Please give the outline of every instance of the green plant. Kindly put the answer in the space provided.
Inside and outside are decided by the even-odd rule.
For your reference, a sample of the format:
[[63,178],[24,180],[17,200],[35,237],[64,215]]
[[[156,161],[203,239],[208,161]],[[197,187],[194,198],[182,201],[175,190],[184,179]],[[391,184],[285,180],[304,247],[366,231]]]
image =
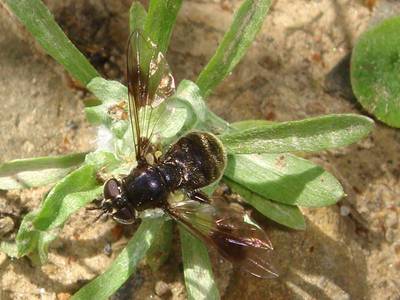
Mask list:
[[[165,147],[179,136],[195,128],[213,131],[218,134],[229,155],[229,162],[222,180],[256,209],[276,222],[295,229],[305,229],[305,221],[298,206],[317,207],[334,204],[344,195],[341,185],[331,174],[309,161],[288,153],[320,150],[348,145],[366,136],[373,129],[373,123],[369,118],[356,115],[332,115],[298,121],[271,124],[263,121],[247,121],[229,124],[208,110],[203,99],[232,71],[254,39],[269,9],[270,0],[245,0],[235,15],[231,26],[209,63],[200,74],[196,83],[184,79],[179,85],[170,102],[174,109],[174,118],[161,116],[158,131],[162,135]],[[99,99],[100,103],[85,109],[89,122],[111,133],[111,150],[106,147],[93,152],[59,157],[52,157],[13,161],[0,165],[0,189],[18,189],[55,183],[39,209],[26,215],[23,220],[14,243],[1,242],[1,250],[14,257],[28,256],[41,262],[46,262],[49,244],[56,238],[57,232],[72,213],[90,202],[102,193],[102,187],[95,178],[99,170],[112,174],[125,174],[132,166],[132,144],[126,121],[113,119],[108,108],[127,99],[127,88],[118,82],[103,79],[66,37],[40,0],[7,0],[8,6],[34,36],[40,44],[78,80]],[[155,270],[166,257],[171,240],[173,223],[162,216],[152,216],[144,219],[132,239],[107,271],[86,285],[74,295],[73,299],[85,299],[92,298],[105,299],[114,293],[135,270],[138,262],[144,258]],[[180,227],[185,280],[189,299],[219,299],[206,247],[197,239]],[[130,11],[130,30],[139,29],[159,45],[159,49],[166,50],[175,20],[182,0],[151,0],[147,12],[138,2],[133,4]],[[160,249],[165,256],[157,257]]]
[[351,81],[353,91],[363,108],[383,122],[390,126],[400,128],[400,22],[400,17],[397,16],[383,21],[369,30],[362,34],[353,50],[351,61]]

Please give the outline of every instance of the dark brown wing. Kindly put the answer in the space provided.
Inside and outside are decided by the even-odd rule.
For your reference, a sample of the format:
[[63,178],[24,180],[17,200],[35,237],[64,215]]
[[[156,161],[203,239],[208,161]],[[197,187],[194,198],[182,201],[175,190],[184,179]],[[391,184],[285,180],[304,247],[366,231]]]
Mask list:
[[201,203],[191,200],[180,202],[167,210],[171,216],[180,223],[184,225],[189,231],[204,241],[217,249],[221,255],[236,265],[242,268],[246,271],[258,277],[267,278],[273,278],[278,276],[271,263],[271,252],[273,248],[269,239],[263,230],[255,226],[244,221],[244,215],[226,205],[219,204],[216,206],[211,204]]
[[158,119],[162,113],[162,111],[153,116],[153,109],[159,106],[161,103],[175,92],[174,80],[172,76],[168,65],[162,53],[158,51],[157,46],[139,32],[135,31],[130,35],[127,50],[127,74],[129,101],[128,100],[130,120],[135,143],[136,159],[139,161],[143,160],[150,147],[150,142]]

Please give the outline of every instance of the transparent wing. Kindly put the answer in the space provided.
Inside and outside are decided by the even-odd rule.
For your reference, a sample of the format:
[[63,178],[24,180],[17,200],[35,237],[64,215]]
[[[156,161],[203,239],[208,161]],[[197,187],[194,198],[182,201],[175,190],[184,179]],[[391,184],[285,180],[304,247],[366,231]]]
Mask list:
[[222,256],[234,264],[242,268],[246,271],[258,277],[267,278],[273,278],[278,276],[271,263],[272,259],[271,254],[273,248],[269,239],[263,230],[244,221],[244,215],[221,203],[217,205],[202,203],[192,200],[187,200],[170,207],[168,211],[171,216],[180,223],[184,225],[188,230],[208,244],[216,248]]
[[[173,78],[168,65],[162,53],[157,49],[156,45],[146,38],[139,32],[135,31],[130,35],[127,50],[127,73],[128,91],[129,99],[128,103],[130,120],[134,138],[136,157],[138,162],[143,161],[144,157],[151,147],[151,139],[158,120],[165,111],[165,106],[159,105],[175,92],[175,86]],[[155,108],[160,108],[155,115],[153,112]]]

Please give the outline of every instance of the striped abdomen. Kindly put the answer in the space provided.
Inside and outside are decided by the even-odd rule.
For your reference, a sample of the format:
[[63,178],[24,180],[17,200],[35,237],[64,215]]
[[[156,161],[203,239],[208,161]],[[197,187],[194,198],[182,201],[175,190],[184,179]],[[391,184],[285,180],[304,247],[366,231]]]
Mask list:
[[160,163],[160,168],[165,170],[168,173],[175,173],[173,177],[180,180],[175,181],[174,188],[177,189],[195,190],[206,186],[212,183],[221,177],[224,171],[226,164],[226,154],[220,141],[212,134],[205,132],[192,132],[181,138],[170,148]]

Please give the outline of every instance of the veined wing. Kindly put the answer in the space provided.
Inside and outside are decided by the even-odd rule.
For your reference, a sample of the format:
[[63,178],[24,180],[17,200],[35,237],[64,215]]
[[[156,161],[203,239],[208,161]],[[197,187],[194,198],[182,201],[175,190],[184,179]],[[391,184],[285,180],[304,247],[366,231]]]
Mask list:
[[267,278],[273,278],[278,276],[271,263],[272,245],[269,239],[263,230],[255,226],[244,221],[244,215],[226,205],[219,204],[216,206],[212,204],[202,203],[192,200],[180,202],[168,209],[169,214],[176,220],[187,228],[193,234],[208,244],[216,248],[222,256],[234,264],[242,268],[246,271],[258,277]]
[[162,110],[153,115],[153,110],[157,107],[161,107],[160,104],[175,92],[175,84],[167,62],[162,53],[158,50],[156,45],[146,38],[140,32],[136,31],[130,35],[127,50],[127,75],[129,100],[128,103],[131,126],[134,137],[135,150],[138,163],[143,162],[147,153],[151,148],[151,138],[159,118],[164,112]]

